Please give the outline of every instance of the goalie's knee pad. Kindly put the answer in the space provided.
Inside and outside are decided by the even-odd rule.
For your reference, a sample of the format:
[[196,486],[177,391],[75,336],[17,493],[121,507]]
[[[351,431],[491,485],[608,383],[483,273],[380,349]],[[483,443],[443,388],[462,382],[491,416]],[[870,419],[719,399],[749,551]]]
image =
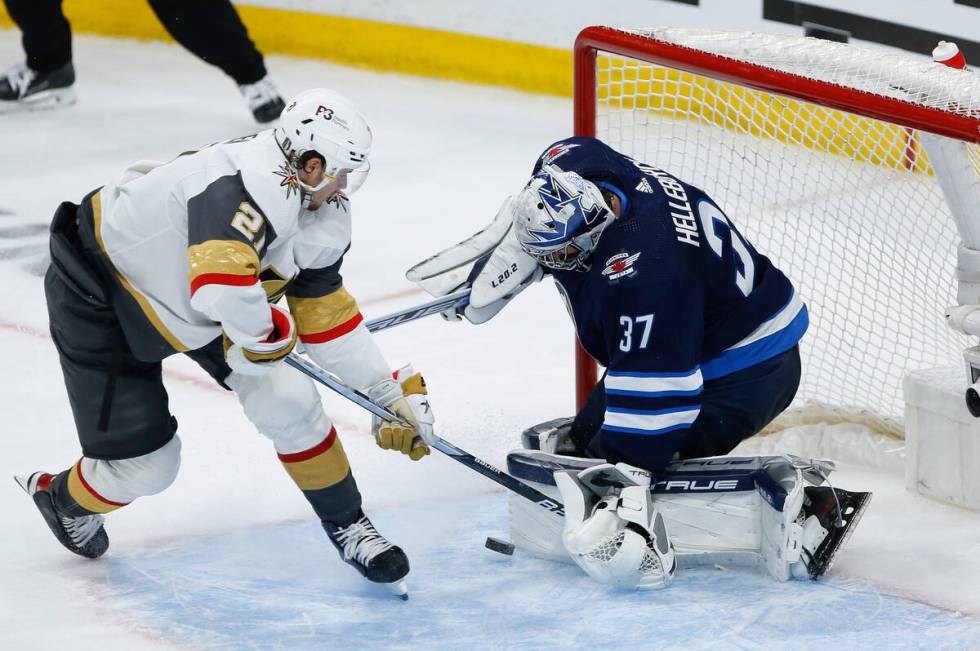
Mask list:
[[237,394],[246,416],[261,434],[273,440],[279,452],[294,452],[308,449],[321,442],[330,431],[332,425],[323,409],[319,394],[310,379],[284,364],[280,364],[261,377],[232,374],[227,382]]

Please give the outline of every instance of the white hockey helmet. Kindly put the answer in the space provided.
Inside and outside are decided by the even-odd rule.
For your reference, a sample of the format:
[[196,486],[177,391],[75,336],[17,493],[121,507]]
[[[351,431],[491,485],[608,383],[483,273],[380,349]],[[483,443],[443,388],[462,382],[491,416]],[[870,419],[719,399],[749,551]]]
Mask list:
[[514,209],[514,230],[521,248],[545,266],[555,269],[578,270],[588,269],[588,260],[606,226],[612,222],[614,215],[606,203],[598,187],[576,173],[563,171],[553,166],[545,165],[516,197]]
[[299,182],[306,192],[316,192],[345,175],[346,182],[345,194],[352,194],[362,185],[370,168],[368,158],[372,142],[372,132],[365,119],[349,99],[337,92],[329,89],[317,88],[304,91],[290,100],[281,114],[279,124],[275,131],[276,140],[292,166],[299,168],[304,153],[315,152],[323,158],[325,178],[319,185],[312,186]]

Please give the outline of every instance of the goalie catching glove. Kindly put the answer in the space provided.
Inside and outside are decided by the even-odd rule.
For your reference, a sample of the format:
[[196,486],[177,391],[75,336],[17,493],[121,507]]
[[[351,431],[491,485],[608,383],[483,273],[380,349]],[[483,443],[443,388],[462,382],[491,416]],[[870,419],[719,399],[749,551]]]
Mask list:
[[507,197],[493,221],[484,229],[465,240],[432,256],[408,270],[405,278],[416,283],[433,296],[439,297],[465,289],[471,289],[468,305],[443,314],[447,319],[458,320],[464,317],[473,324],[480,324],[495,316],[506,304],[527,287],[543,278],[543,269],[534,258],[523,251],[515,235],[513,225],[514,197]]
[[394,379],[387,379],[368,389],[367,394],[375,402],[397,414],[403,422],[388,421],[376,416],[372,416],[372,432],[379,447],[398,451],[409,456],[414,462],[431,453],[429,447],[437,440],[433,429],[434,417],[427,398],[427,391],[423,377],[418,373],[413,374],[411,366],[407,366],[394,373]]
[[598,582],[624,588],[655,589],[667,587],[672,580],[675,569],[675,554],[663,517],[655,506],[650,491],[651,473],[624,463],[615,464],[603,463],[578,472],[557,471],[554,475],[563,500],[566,514],[562,541],[573,561]]
[[294,320],[289,312],[275,305],[270,305],[272,321],[272,330],[264,340],[245,346],[234,343],[227,335],[223,335],[223,340],[226,360],[230,368],[235,372],[251,376],[264,375],[277,363],[282,361],[295,347],[297,336]]

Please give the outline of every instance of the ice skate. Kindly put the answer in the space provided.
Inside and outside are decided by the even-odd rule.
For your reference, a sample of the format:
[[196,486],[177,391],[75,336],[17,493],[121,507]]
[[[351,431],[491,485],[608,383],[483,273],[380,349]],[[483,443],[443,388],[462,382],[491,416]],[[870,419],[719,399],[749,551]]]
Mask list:
[[285,103],[275,85],[268,75],[255,83],[240,85],[239,88],[247,103],[256,121],[260,123],[268,123],[277,119],[285,107]]
[[408,599],[407,588],[403,579],[409,573],[409,562],[404,552],[381,535],[361,510],[356,520],[349,525],[341,526],[326,521],[322,523],[325,530],[344,561],[352,566],[371,582],[382,584],[394,594],[404,600]]
[[22,110],[37,110],[71,105],[75,103],[76,97],[73,87],[75,76],[73,65],[69,62],[57,70],[49,73],[40,74],[30,68],[24,63],[13,66],[0,76],[0,114]]
[[100,515],[94,515],[75,517],[61,515],[55,509],[50,492],[50,485],[55,476],[47,473],[36,472],[29,476],[14,476],[15,480],[33,499],[38,509],[54,535],[65,548],[79,555],[89,558],[97,558],[105,553],[109,545],[108,537],[103,525],[105,519]]
[[827,572],[832,566],[837,556],[845,545],[870,502],[872,492],[853,492],[827,486],[811,486],[805,488],[805,499],[802,514],[805,518],[816,517],[820,525],[827,532],[815,549],[811,550],[804,545],[802,556],[811,579],[815,579]]

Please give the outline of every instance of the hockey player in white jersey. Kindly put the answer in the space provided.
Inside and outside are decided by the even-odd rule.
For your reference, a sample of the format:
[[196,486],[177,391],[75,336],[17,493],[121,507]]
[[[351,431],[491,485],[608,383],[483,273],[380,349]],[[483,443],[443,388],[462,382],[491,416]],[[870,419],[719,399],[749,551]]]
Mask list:
[[[400,415],[411,427],[375,419],[372,429],[378,444],[418,460],[429,453],[433,421],[423,379],[407,367],[393,374],[364,324],[355,300],[344,288],[339,270],[351,237],[350,196],[368,174],[372,132],[350,101],[334,91],[315,88],[289,101],[277,128],[182,154],[170,162],[136,162],[116,181],[91,192],[80,204],[62,203],[51,226],[52,261],[44,282],[52,336],[58,349],[83,455],[71,468],[55,473],[37,472],[17,480],[32,497],[58,540],[74,553],[95,558],[109,546],[102,516],[139,498],[163,491],[177,476],[181,444],[161,376],[161,359],[179,352],[189,355],[226,389],[234,390],[254,427],[272,440],[280,461],[310,503],[343,559],[372,581],[402,588],[410,564],[402,550],[385,539],[362,511],[360,495],[339,438],[310,379],[281,363],[299,340],[313,360]],[[275,304],[285,295],[289,310]]]

